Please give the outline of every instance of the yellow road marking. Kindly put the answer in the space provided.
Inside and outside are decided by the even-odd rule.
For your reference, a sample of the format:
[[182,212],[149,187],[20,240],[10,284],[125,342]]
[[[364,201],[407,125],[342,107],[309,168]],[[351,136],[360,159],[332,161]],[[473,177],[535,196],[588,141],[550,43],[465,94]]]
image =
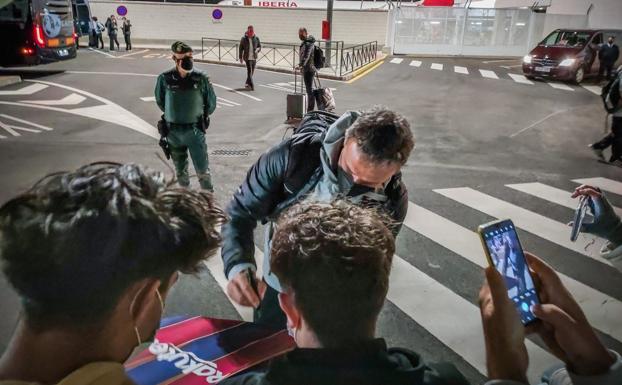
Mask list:
[[351,79],[346,82],[347,83],[349,84],[354,82],[365,76],[372,71],[384,63],[384,60],[382,60],[363,72]]

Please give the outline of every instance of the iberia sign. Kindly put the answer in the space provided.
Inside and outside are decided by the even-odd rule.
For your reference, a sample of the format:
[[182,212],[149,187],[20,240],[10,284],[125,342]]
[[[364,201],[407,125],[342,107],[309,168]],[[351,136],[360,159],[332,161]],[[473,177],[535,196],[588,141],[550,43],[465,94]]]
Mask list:
[[258,1],[257,6],[262,7],[270,7],[289,8],[293,8],[298,7],[297,3],[293,1]]

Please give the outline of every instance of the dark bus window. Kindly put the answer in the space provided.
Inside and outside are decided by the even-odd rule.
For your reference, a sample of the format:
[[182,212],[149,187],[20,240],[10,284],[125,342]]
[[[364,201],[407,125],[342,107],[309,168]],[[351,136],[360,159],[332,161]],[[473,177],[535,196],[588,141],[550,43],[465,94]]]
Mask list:
[[28,0],[16,0],[0,8],[0,21],[5,22],[26,22],[29,11],[29,5]]
[[87,22],[90,20],[89,11],[88,7],[86,5],[82,4],[78,4],[77,7],[77,12],[78,20]]

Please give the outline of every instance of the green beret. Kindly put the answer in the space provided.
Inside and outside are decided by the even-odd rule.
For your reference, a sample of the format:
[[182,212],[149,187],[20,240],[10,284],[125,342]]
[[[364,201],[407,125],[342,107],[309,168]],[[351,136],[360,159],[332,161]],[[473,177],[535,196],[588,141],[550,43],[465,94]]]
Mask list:
[[171,48],[174,54],[182,54],[193,51],[191,47],[185,43],[181,41],[176,41],[176,42],[172,44]]

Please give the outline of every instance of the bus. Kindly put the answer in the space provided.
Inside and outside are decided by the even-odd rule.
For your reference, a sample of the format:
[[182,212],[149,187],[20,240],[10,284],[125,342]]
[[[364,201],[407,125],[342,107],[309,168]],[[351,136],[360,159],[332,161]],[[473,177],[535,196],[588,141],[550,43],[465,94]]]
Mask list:
[[69,59],[76,57],[76,41],[71,0],[10,0],[8,4],[3,4],[0,9],[0,34],[3,38],[0,42],[0,65],[18,65],[22,64],[33,65]]
[[90,28],[91,14],[89,5],[88,0],[71,0],[76,35],[80,37],[85,36],[88,38],[91,32]]

